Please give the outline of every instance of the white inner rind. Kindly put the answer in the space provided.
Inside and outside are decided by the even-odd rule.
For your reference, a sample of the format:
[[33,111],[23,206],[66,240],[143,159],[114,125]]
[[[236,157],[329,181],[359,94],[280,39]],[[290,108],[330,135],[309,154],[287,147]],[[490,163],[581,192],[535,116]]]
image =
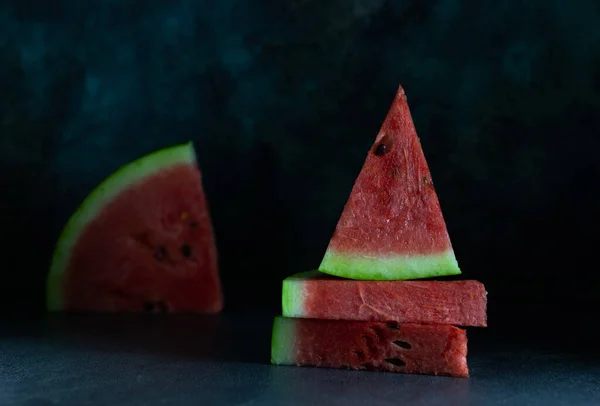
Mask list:
[[453,250],[451,248],[439,253],[422,255],[395,255],[370,257],[366,255],[338,253],[330,249],[327,250],[318,271],[328,274],[351,279],[362,280],[404,280],[428,278],[437,276],[456,275],[461,273]]
[[106,179],[91,192],[78,209],[71,217],[65,226],[57,243],[47,280],[47,309],[51,311],[64,310],[64,299],[63,295],[64,283],[64,274],[69,262],[71,252],[81,233],[106,205],[112,201],[123,191],[147,177],[155,174],[166,168],[180,164],[196,164],[196,157],[192,142],[160,150],[145,156],[122,167]]
[[271,357],[271,364],[288,365],[294,365],[294,350],[296,338],[295,325],[294,320],[277,316],[274,320],[272,336]]

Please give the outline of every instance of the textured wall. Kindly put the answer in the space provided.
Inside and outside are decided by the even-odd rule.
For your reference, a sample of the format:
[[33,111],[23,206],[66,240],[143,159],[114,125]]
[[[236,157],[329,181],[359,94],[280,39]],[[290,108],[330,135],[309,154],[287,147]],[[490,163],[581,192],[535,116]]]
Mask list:
[[13,0],[0,7],[0,199],[5,281],[0,286],[17,297],[10,299],[9,307],[37,308],[42,305],[44,278],[53,245],[65,221],[88,192],[109,173],[128,161],[160,147],[191,139],[195,142],[213,212],[228,303],[233,307],[246,300],[255,305],[277,304],[281,278],[291,273],[317,266],[351,186],[400,82],[405,87],[464,275],[484,280],[496,300],[517,300],[534,292],[540,300],[583,298],[598,291],[584,262],[595,258],[598,197],[598,133],[599,127],[600,43],[599,2],[503,1],[462,2],[457,0],[421,1],[362,0],[210,1],[143,1]]

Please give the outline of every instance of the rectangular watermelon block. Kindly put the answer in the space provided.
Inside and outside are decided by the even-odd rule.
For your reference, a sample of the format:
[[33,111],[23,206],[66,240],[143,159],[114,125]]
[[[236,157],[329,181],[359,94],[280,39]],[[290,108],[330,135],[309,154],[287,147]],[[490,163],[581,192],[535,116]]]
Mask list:
[[315,271],[300,273],[287,278],[283,281],[282,300],[282,315],[286,317],[325,319],[377,321],[394,321],[404,323],[433,324],[448,324],[462,326],[487,327],[487,293],[483,284],[473,280],[449,281],[365,281],[340,278]]
[[454,377],[469,377],[467,362],[467,339],[465,330],[449,325],[425,325],[406,323],[362,321],[327,320],[298,318],[276,317],[274,321],[271,354],[271,364],[319,367],[434,375],[442,375]]

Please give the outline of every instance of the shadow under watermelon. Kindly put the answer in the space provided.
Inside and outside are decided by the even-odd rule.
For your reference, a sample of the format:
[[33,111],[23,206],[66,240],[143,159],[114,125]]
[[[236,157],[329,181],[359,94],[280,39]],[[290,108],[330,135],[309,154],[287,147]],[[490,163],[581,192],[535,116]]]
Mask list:
[[131,354],[136,353],[188,359],[200,359],[212,361],[268,364],[270,361],[271,317],[263,316],[252,317],[227,314],[211,315],[173,314],[70,314],[68,315],[51,315],[44,319],[42,328],[30,328],[30,332],[56,345],[84,351]]

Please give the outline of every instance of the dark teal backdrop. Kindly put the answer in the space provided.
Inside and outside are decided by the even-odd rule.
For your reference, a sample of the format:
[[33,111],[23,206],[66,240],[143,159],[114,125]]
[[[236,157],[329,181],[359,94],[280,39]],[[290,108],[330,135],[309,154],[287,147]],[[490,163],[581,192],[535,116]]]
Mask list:
[[196,145],[215,225],[228,309],[262,307],[277,309],[281,278],[318,265],[358,170],[400,83],[405,87],[464,277],[481,279],[489,288],[492,311],[502,312],[506,305],[558,304],[580,315],[583,307],[598,304],[597,258],[599,186],[598,137],[600,126],[600,3],[595,1],[395,1],[389,0],[171,1],[133,0],[95,1],[5,0],[0,7],[0,198],[3,260],[0,265],[5,310],[41,310],[43,303],[43,284],[53,246],[63,224],[90,190],[119,166],[150,151],[191,139]]

